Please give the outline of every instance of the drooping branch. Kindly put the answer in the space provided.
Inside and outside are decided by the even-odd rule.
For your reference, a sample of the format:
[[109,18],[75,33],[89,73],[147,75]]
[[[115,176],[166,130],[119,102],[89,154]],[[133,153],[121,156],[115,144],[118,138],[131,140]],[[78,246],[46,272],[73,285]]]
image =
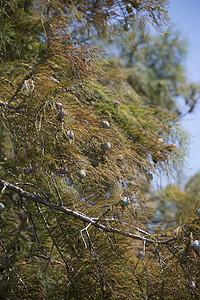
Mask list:
[[25,81],[25,80],[29,79],[33,76],[35,69],[46,61],[50,56],[51,55],[47,55],[43,57],[39,62],[34,65],[36,66],[33,66],[30,72],[26,75],[25,75],[23,79],[18,86],[16,90],[9,100],[7,106],[8,104],[10,108],[14,109],[14,106],[11,106],[10,104],[15,98],[21,89]]
[[46,228],[51,239],[53,243],[57,249],[60,255],[60,256],[64,262],[66,266],[68,272],[69,274],[69,268],[68,263],[69,263],[64,256],[61,251],[54,238],[49,227],[48,223],[43,214],[42,209],[41,211],[40,207],[36,201],[36,205],[39,212],[42,218]]
[[11,262],[11,259],[5,247],[4,246],[3,242],[0,238],[0,245],[3,250],[4,254],[5,253],[8,264],[9,262],[9,266],[10,270],[12,267],[12,270],[16,276],[23,286],[26,292],[26,298],[27,300],[29,299],[29,295],[27,286],[26,285],[19,275],[16,271]]
[[0,180],[0,185],[7,188],[16,193],[22,197],[30,201],[42,204],[49,207],[62,212],[65,214],[70,215],[75,218],[82,221],[92,225],[101,230],[105,232],[108,232],[117,234],[121,235],[134,239],[145,241],[150,243],[154,243],[155,241],[160,244],[169,243],[169,242],[175,240],[172,238],[173,239],[161,240],[157,240],[151,236],[153,238],[147,238],[144,236],[135,234],[114,228],[115,227],[108,227],[102,224],[100,224],[98,219],[96,218],[91,218],[82,213],[77,211],[71,210],[61,205],[57,205],[56,203],[49,201],[39,196],[26,191],[19,187],[14,184],[9,183],[1,179]]

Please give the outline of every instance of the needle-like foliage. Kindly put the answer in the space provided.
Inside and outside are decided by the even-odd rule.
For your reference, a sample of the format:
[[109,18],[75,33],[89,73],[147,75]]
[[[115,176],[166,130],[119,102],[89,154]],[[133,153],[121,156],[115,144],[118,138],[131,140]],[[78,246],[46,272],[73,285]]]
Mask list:
[[[188,242],[188,228],[175,235],[171,232],[155,232],[151,230],[145,205],[144,189],[147,183],[151,181],[157,169],[168,174],[176,172],[176,161],[181,162],[184,151],[183,135],[176,116],[158,107],[149,106],[128,83],[123,69],[105,67],[106,62],[101,58],[101,50],[85,39],[86,31],[95,30],[101,36],[103,30],[108,27],[108,19],[115,23],[127,22],[127,18],[135,16],[151,22],[160,30],[167,19],[167,1],[102,1],[60,1],[56,0],[42,1],[7,1],[1,1],[1,80],[0,84],[1,94],[0,104],[1,108],[1,149],[0,184],[2,188],[0,208],[1,282],[0,292],[3,299],[157,299],[165,292],[167,300],[174,294],[174,289],[181,288],[187,297],[195,293],[188,286],[191,270],[183,268],[182,256],[187,249],[181,242],[182,235],[186,236],[189,256],[184,256],[186,260],[195,256]],[[176,268],[177,284],[173,281],[170,274]]]

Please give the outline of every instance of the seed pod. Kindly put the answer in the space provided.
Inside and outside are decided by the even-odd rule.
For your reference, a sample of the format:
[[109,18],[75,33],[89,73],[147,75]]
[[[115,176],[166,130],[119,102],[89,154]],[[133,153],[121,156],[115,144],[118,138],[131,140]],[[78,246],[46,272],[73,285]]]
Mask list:
[[60,174],[67,174],[68,172],[68,168],[64,167],[60,169]]
[[99,165],[99,160],[98,159],[94,159],[91,163],[92,166],[94,167],[98,167]]
[[105,150],[107,150],[111,149],[111,144],[108,142],[101,144],[101,148]]
[[73,140],[74,139],[74,135],[73,131],[67,131],[67,136],[68,134],[69,139]]
[[128,3],[126,7],[127,12],[130,13],[131,13],[133,9],[132,10],[132,6],[131,3]]
[[107,129],[111,126],[110,125],[108,121],[102,121],[102,127]]
[[125,31],[129,31],[130,27],[130,24],[126,23],[124,25],[124,29]]
[[84,178],[86,177],[86,173],[85,170],[81,169],[82,170],[79,170],[78,174],[79,178],[83,179]]
[[139,3],[138,0],[135,0],[133,4],[131,5],[136,9],[140,8],[139,7]]
[[130,198],[126,196],[127,197],[123,197],[121,201],[122,202],[122,206],[126,206],[130,204],[131,202]]
[[24,168],[24,174],[26,175],[30,175],[31,171],[31,169],[30,168],[26,168],[25,170]]
[[65,111],[61,109],[58,115],[58,117],[59,121],[63,121],[64,117],[65,117],[66,113]]
[[5,207],[3,203],[0,203],[0,212],[4,211]]
[[196,240],[193,242],[193,246],[194,250],[199,252],[200,250],[200,240]]
[[58,102],[60,103],[56,103],[56,108],[61,110],[62,108],[62,103]]

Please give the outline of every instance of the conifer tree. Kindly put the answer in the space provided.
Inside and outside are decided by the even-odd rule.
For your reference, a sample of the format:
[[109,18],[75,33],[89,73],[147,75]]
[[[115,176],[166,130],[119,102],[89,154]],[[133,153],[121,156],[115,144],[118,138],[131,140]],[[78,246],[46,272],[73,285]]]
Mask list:
[[[187,76],[187,71],[184,64],[187,53],[187,47],[188,41],[182,37],[181,33],[172,28],[168,28],[165,34],[150,34],[145,26],[144,22],[135,18],[130,18],[129,21],[130,28],[128,32],[124,32],[120,25],[115,27],[115,32],[121,32],[121,34],[117,34],[117,38],[104,35],[103,42],[93,36],[94,42],[103,47],[109,49],[104,55],[110,64],[107,68],[111,67],[114,68],[118,65],[123,69],[128,82],[146,103],[155,105],[182,115],[192,112],[199,98],[200,88],[199,84],[190,81]],[[181,99],[187,106],[187,111],[182,111],[177,99]]]
[[90,32],[95,30],[100,37],[109,26],[109,22],[123,25],[123,30],[126,31],[129,17],[143,18],[147,23],[151,21],[157,29],[161,30],[167,20],[167,1],[160,0],[130,1],[115,0],[75,1],[54,0],[42,1],[2,0],[1,5],[1,95],[0,104],[1,108],[0,137],[1,148],[0,183],[1,189],[0,222],[0,289],[1,299],[172,299],[177,292],[177,299],[192,297],[198,299],[199,293],[195,286],[199,285],[198,242],[192,247],[193,240],[199,240],[195,225],[199,222],[197,217],[190,220],[190,224],[175,231],[169,230],[165,232],[151,229],[145,204],[144,190],[146,183],[151,181],[155,172],[176,172],[176,161],[180,161],[184,152],[183,135],[176,116],[157,107],[148,106],[132,87],[124,79],[123,72],[104,71],[102,66],[105,62],[101,57],[101,50],[90,43]]

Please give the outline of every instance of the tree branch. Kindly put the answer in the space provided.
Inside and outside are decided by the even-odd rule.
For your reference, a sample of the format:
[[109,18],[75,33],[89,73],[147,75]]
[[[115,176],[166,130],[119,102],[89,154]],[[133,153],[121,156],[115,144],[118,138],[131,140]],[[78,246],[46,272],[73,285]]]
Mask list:
[[174,240],[174,238],[166,240],[156,240],[155,238],[149,239],[144,236],[139,235],[117,229],[113,227],[108,227],[102,224],[98,223],[98,219],[96,218],[91,218],[80,212],[71,210],[67,208],[62,205],[58,205],[39,196],[26,191],[19,187],[14,184],[9,183],[1,179],[0,180],[0,185],[7,188],[28,200],[33,202],[40,203],[44,205],[55,209],[56,210],[63,212],[65,214],[70,215],[75,218],[82,221],[92,225],[101,230],[105,232],[108,232],[117,234],[125,236],[134,239],[145,241],[150,243],[154,243],[155,241],[160,244],[169,243],[169,242]]

